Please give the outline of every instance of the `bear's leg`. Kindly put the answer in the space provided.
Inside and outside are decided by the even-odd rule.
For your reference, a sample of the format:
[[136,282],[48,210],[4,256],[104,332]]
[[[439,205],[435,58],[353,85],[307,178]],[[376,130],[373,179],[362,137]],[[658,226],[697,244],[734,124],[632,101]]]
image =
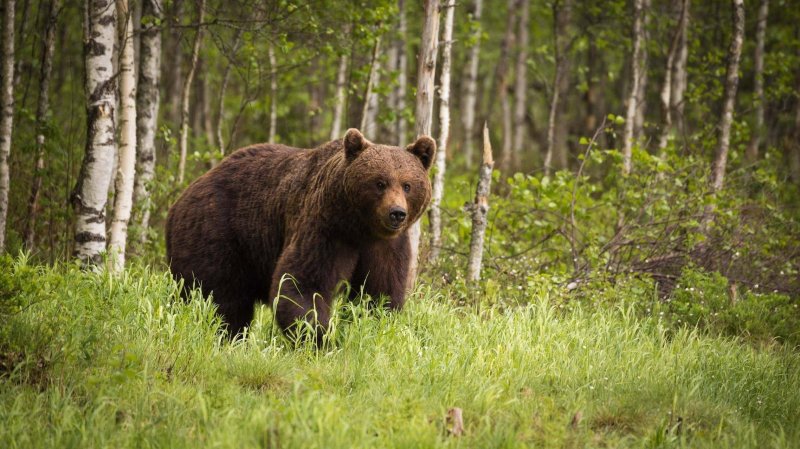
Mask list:
[[410,252],[408,236],[404,234],[394,239],[378,241],[364,248],[360,252],[358,262],[351,281],[352,291],[357,294],[363,285],[365,293],[377,300],[380,296],[386,296],[388,300],[385,306],[392,310],[401,310],[405,302],[406,289]]
[[293,340],[302,335],[304,328],[310,330],[318,346],[322,344],[324,335],[328,328],[330,319],[330,302],[337,284],[341,281],[349,279],[356,264],[357,254],[353,249],[338,243],[307,237],[297,244],[290,244],[284,251],[277,264],[273,278],[271,296],[275,302],[275,314],[277,323],[288,337]]
[[250,297],[242,296],[238,296],[222,293],[218,295],[214,293],[214,301],[218,306],[218,312],[223,318],[229,338],[233,338],[242,332],[244,328],[250,325],[254,315],[255,299]]

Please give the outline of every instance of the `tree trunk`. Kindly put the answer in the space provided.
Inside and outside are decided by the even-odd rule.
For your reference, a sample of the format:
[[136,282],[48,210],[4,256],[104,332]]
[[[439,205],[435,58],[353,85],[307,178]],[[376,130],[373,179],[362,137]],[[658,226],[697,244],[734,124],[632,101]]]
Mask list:
[[405,115],[406,105],[407,83],[407,61],[406,40],[407,23],[404,0],[398,0],[398,12],[399,18],[398,33],[400,37],[397,42],[398,62],[398,80],[396,105],[398,113],[396,125],[396,131],[398,143],[401,146],[405,144],[407,137],[407,124]]
[[217,121],[215,126],[218,152],[218,156],[221,160],[225,154],[225,146],[222,127],[224,120],[224,102],[230,78],[231,69],[235,63],[234,59],[238,52],[243,32],[243,28],[236,31],[230,54],[230,59],[224,71],[218,98],[217,111]]
[[516,64],[514,100],[515,107],[514,112],[514,126],[513,149],[511,164],[512,169],[518,169],[521,165],[521,159],[527,139],[527,123],[526,118],[528,107],[526,96],[528,86],[527,83],[527,59],[528,55],[527,51],[528,47],[530,0],[520,0],[520,12],[518,38],[518,50]]
[[488,223],[489,197],[491,185],[491,175],[494,163],[492,156],[492,150],[490,141],[488,128],[484,124],[483,135],[484,140],[483,153],[483,163],[480,168],[478,185],[474,202],[470,206],[472,218],[472,227],[469,260],[468,264],[467,277],[469,281],[476,282],[480,280],[485,232]]
[[[500,101],[502,118],[501,123],[503,134],[500,163],[501,170],[505,172],[510,170],[513,144],[513,120],[510,102],[508,96],[508,78],[510,53],[514,43],[516,30],[514,26],[517,16],[517,8],[521,0],[508,0],[505,31],[500,50],[500,55],[494,72],[493,89]],[[487,115],[486,122],[491,115],[494,104],[493,97],[489,97],[486,113]]]
[[[137,87],[137,163],[134,190],[134,200],[139,212],[137,225],[139,232],[137,239],[138,243],[143,246],[147,243],[147,239],[152,203],[149,189],[155,173],[156,152],[155,141],[158,124],[160,93],[162,39],[161,30],[158,25],[151,23],[145,28],[143,24],[141,34],[139,72]],[[144,0],[142,13],[143,17],[153,17],[158,24],[163,18],[163,0]]]
[[192,51],[190,68],[188,73],[184,82],[181,100],[181,116],[180,139],[180,156],[178,170],[178,184],[184,183],[186,161],[188,148],[189,118],[189,114],[190,96],[194,77],[197,67],[199,59],[200,47],[202,42],[204,29],[202,23],[205,17],[206,0],[201,0],[199,5],[198,20],[198,26],[196,30]]
[[713,191],[717,192],[723,187],[730,142],[730,134],[739,79],[738,72],[744,36],[745,18],[744,0],[732,0],[733,6],[733,34],[728,53],[728,64],[726,74],[724,100],[719,126],[718,140],[712,170],[711,186]]
[[556,168],[566,168],[566,151],[564,139],[559,136],[564,134],[563,129],[565,125],[562,118],[564,110],[563,106],[569,85],[569,61],[568,56],[569,44],[568,29],[571,19],[572,0],[558,0],[553,5],[554,10],[555,58],[556,67],[553,88],[553,93],[550,106],[547,137],[547,149],[544,161],[545,174],[550,174],[553,164],[554,156],[557,163]]
[[478,24],[472,36],[474,42],[470,49],[469,55],[465,94],[463,106],[461,110],[464,129],[464,155],[467,168],[471,168],[473,160],[473,147],[475,116],[476,116],[478,74],[480,50],[480,43],[482,31],[482,27],[480,26],[483,0],[474,0],[474,7],[472,15],[472,20]]
[[133,189],[135,173],[136,151],[136,74],[134,70],[134,41],[133,12],[127,0],[116,0],[119,17],[120,36],[121,44],[119,68],[120,90],[120,129],[118,159],[118,170],[116,176],[116,194],[114,200],[114,213],[111,223],[111,229],[108,250],[111,256],[111,269],[118,272],[124,270],[128,223],[130,219],[133,201]]
[[[418,60],[418,69],[415,117],[415,129],[417,136],[430,136],[432,124],[434,93],[434,83],[436,67],[438,43],[439,15],[439,0],[424,0],[424,22]],[[407,284],[409,289],[413,287],[416,281],[421,233],[421,226],[419,220],[409,228],[410,252],[410,261]]]
[[636,116],[638,105],[643,73],[646,69],[644,62],[645,54],[644,17],[646,13],[644,9],[645,0],[634,0],[633,49],[631,59],[631,75],[632,83],[628,100],[625,125],[623,139],[623,174],[629,174],[632,167],[632,150],[635,138]]
[[370,139],[376,139],[378,104],[378,96],[374,91],[374,87],[378,82],[380,67],[381,36],[376,36],[373,48],[370,66],[370,70],[365,88],[363,107],[361,117],[360,130]]
[[339,62],[337,72],[335,101],[330,140],[335,140],[341,138],[342,118],[343,117],[345,104],[347,100],[347,81],[348,55],[343,53],[339,58]]
[[662,157],[669,140],[674,131],[672,116],[672,95],[674,88],[673,74],[674,70],[676,57],[679,51],[682,35],[685,34],[685,26],[688,15],[688,6],[689,0],[677,0],[680,5],[679,20],[672,38],[667,56],[665,71],[665,77],[660,94],[662,115],[663,122],[659,140],[659,151]]
[[636,108],[634,128],[634,133],[633,135],[635,140],[640,140],[644,134],[644,126],[647,108],[647,99],[646,95],[647,91],[649,59],[649,54],[647,44],[649,37],[649,21],[651,4],[651,0],[643,0],[642,19],[642,39],[640,65],[641,66],[640,79],[636,96]]
[[169,83],[167,93],[168,118],[171,125],[180,121],[181,112],[180,108],[182,96],[182,84],[184,80],[182,73],[184,62],[184,53],[182,43],[184,29],[178,26],[185,15],[185,0],[175,0],[172,4],[171,14],[169,18],[171,27],[168,35],[170,39],[172,54],[168,59],[166,64]]
[[435,161],[434,181],[432,187],[432,196],[429,216],[430,222],[431,240],[429,259],[432,263],[439,257],[442,237],[441,202],[443,197],[446,166],[446,153],[449,141],[450,123],[451,60],[451,55],[453,35],[453,27],[455,4],[454,0],[448,4],[442,6],[446,9],[442,40],[442,61],[440,81],[440,104],[439,108],[440,136]]
[[753,93],[754,99],[754,120],[751,138],[746,150],[746,158],[748,162],[753,163],[758,159],[759,149],[764,126],[764,101],[765,103],[763,81],[765,37],[767,24],[768,14],[769,0],[761,0],[758,16],[756,39],[756,45],[754,57],[754,89]]
[[14,76],[14,50],[15,0],[5,0],[3,14],[3,33],[2,67],[0,74],[2,81],[0,96],[0,254],[5,251],[5,238],[9,201],[10,178],[8,158],[10,154],[13,128],[14,98],[13,88]]
[[39,198],[42,185],[42,178],[45,161],[45,136],[44,131],[47,124],[47,119],[49,108],[49,90],[55,41],[56,25],[61,6],[61,0],[50,0],[49,5],[48,20],[46,25],[44,41],[42,47],[42,56],[39,83],[39,93],[36,114],[36,136],[35,147],[36,158],[33,179],[28,203],[26,223],[24,233],[25,247],[31,252],[34,248],[36,222],[39,210]]
[[688,28],[690,17],[690,0],[678,0],[683,4],[681,11],[681,21],[679,24],[680,35],[671,81],[671,87],[670,104],[672,111],[672,120],[676,125],[676,133],[681,135],[684,134],[685,123],[684,118],[684,94],[686,90],[688,80],[687,71],[688,49]]
[[101,262],[101,255],[106,248],[105,212],[109,182],[112,177],[112,169],[116,146],[115,114],[116,90],[112,59],[116,36],[116,6],[114,0],[88,0],[85,5],[84,46],[85,51],[87,107],[87,131],[86,150],[77,184],[72,195],[72,202],[75,209],[76,217],[74,244],[74,256],[84,263],[95,264]]
[[277,79],[276,58],[273,45],[270,43],[268,47],[268,55],[270,66],[270,110],[269,121],[268,142],[274,142],[276,137],[277,117]]

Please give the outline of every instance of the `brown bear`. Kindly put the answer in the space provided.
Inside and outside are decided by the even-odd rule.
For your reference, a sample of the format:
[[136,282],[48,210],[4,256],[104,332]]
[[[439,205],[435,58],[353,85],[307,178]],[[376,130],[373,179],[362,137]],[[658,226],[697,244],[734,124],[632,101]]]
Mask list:
[[252,320],[255,302],[277,299],[275,313],[278,325],[291,337],[296,336],[297,324],[302,320],[313,325],[318,343],[328,326],[332,294],[340,281],[348,281],[354,290],[361,290],[375,298],[385,295],[389,309],[401,309],[405,300],[405,286],[410,259],[407,229],[420,218],[430,200],[431,188],[428,173],[436,148],[435,140],[424,135],[405,148],[370,143],[357,129],[349,129],[342,140],[332,141],[313,149],[301,149],[275,144],[259,144],[239,149],[192,183],[169,210],[166,228],[167,256],[173,277],[184,280],[186,289],[197,283],[205,296],[211,294],[231,336],[238,334]]

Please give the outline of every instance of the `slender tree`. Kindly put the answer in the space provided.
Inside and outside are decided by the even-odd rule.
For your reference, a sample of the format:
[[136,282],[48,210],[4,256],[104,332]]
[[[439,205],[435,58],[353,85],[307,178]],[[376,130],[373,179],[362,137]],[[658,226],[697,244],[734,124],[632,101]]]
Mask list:
[[[733,31],[727,57],[727,64],[722,111],[719,121],[717,143],[711,174],[711,189],[714,194],[723,188],[730,143],[730,135],[739,80],[738,70],[744,38],[745,22],[745,15],[744,0],[732,0],[733,8]],[[701,225],[702,231],[707,232],[714,216],[714,204],[709,204],[705,209]]]
[[36,156],[33,179],[28,204],[27,218],[24,233],[25,246],[29,250],[34,250],[35,230],[39,208],[39,198],[42,185],[42,179],[45,163],[45,128],[47,124],[49,109],[49,96],[50,80],[52,71],[57,19],[61,8],[61,0],[50,0],[48,7],[48,19],[45,30],[45,36],[42,46],[42,51],[39,82],[39,90],[36,114],[36,131],[35,152]]
[[237,53],[242,40],[243,29],[238,29],[235,34],[233,43],[230,52],[230,59],[224,70],[217,102],[217,119],[215,129],[218,151],[218,157],[222,158],[225,153],[225,143],[222,130],[224,119],[224,102],[230,80],[230,76],[234,63],[234,59]]
[[645,46],[645,36],[644,17],[646,13],[644,8],[646,0],[634,0],[633,50],[631,58],[631,67],[632,79],[631,88],[628,100],[623,140],[623,173],[626,174],[630,173],[632,166],[632,150],[635,138],[636,116],[639,101],[644,99],[639,98],[641,84],[643,80],[643,74],[646,69],[644,58],[646,53],[644,50]]
[[[492,91],[500,101],[502,118],[501,123],[503,134],[500,161],[502,171],[508,171],[511,166],[511,162],[513,142],[513,125],[512,110],[508,94],[508,86],[510,54],[514,43],[516,31],[514,25],[517,18],[517,10],[520,0],[508,0],[504,37],[501,43],[499,58],[495,68]],[[492,112],[494,104],[494,96],[489,98],[486,112],[487,116],[483,122],[487,122]]]
[[108,247],[112,262],[111,266],[114,271],[121,271],[124,267],[128,225],[130,219],[133,202],[133,192],[135,172],[136,154],[136,74],[134,68],[134,38],[133,13],[128,0],[116,0],[119,17],[120,37],[120,45],[121,49],[119,67],[120,93],[120,127],[118,161],[118,170],[116,176],[116,193],[114,199],[114,213],[111,223],[110,238]]
[[568,30],[571,20],[572,0],[556,0],[553,5],[555,43],[554,47],[556,64],[552,95],[550,106],[547,136],[547,149],[544,160],[544,171],[548,175],[553,167],[566,168],[566,153],[565,142],[559,138],[559,129],[565,126],[562,118],[564,110],[565,98],[569,84],[569,62],[568,55],[569,45]]
[[106,248],[106,234],[105,217],[108,189],[112,175],[113,160],[116,152],[116,131],[115,127],[116,89],[112,58],[114,45],[116,40],[116,5],[114,0],[87,0],[85,7],[84,41],[87,106],[87,129],[86,150],[77,184],[71,196],[76,215],[74,243],[74,256],[80,260],[90,264],[99,263],[102,254]]
[[275,55],[274,46],[270,43],[268,47],[268,55],[270,66],[270,108],[269,121],[268,142],[274,142],[276,137],[277,129],[277,66],[276,57]]
[[144,0],[142,7],[142,20],[140,45],[139,70],[136,95],[137,95],[137,161],[134,191],[134,201],[138,208],[137,223],[139,231],[137,238],[139,245],[145,245],[147,238],[152,204],[150,192],[150,185],[154,178],[156,158],[155,140],[158,123],[160,96],[162,37],[159,25],[163,19],[163,0]]
[[440,136],[435,161],[434,181],[432,187],[432,196],[429,216],[430,220],[431,240],[429,260],[434,261],[438,258],[441,247],[442,224],[441,203],[444,192],[444,180],[446,168],[446,152],[449,144],[450,122],[451,59],[451,55],[453,40],[453,27],[455,2],[451,0],[442,7],[446,9],[442,37],[442,61],[440,81],[440,103],[439,110]]
[[688,55],[688,36],[690,16],[690,0],[676,0],[681,1],[682,5],[681,11],[680,34],[671,79],[671,86],[670,103],[672,111],[672,121],[676,124],[676,133],[683,134],[685,130],[684,113],[684,94],[686,90],[688,81],[687,65]]
[[472,218],[472,226],[469,258],[468,262],[467,277],[469,281],[476,282],[480,280],[485,233],[486,228],[488,224],[489,197],[491,185],[491,175],[494,163],[489,135],[488,127],[484,124],[483,135],[483,162],[480,168],[479,174],[479,178],[474,201],[470,206]]
[[471,168],[473,160],[473,149],[474,129],[476,113],[478,73],[480,54],[480,45],[482,29],[481,24],[481,19],[483,0],[474,0],[474,5],[472,13],[472,20],[477,24],[471,37],[473,41],[469,51],[469,55],[467,73],[467,77],[465,83],[465,95],[461,113],[463,121],[464,133],[464,155],[467,168]]
[[407,55],[405,38],[407,31],[407,21],[405,7],[405,0],[398,0],[398,33],[400,37],[397,41],[398,75],[398,82],[396,94],[396,107],[398,112],[396,126],[396,132],[399,145],[404,145],[407,138],[407,123],[405,114],[406,106],[407,80]]
[[[418,60],[418,68],[415,116],[415,128],[417,136],[429,136],[431,132],[433,113],[434,89],[434,81],[436,69],[438,43],[439,15],[440,0],[424,0],[424,22]],[[416,281],[421,233],[420,221],[417,221],[409,230],[410,261],[407,285],[410,289]]]
[[768,16],[769,0],[761,0],[758,12],[756,39],[756,45],[754,57],[754,86],[753,91],[754,103],[754,117],[753,128],[750,141],[746,150],[746,157],[749,162],[755,162],[758,158],[760,144],[764,126],[764,85],[763,81],[764,61],[764,50]]
[[198,24],[194,38],[189,71],[183,84],[183,89],[181,97],[181,115],[180,138],[180,156],[178,170],[178,183],[182,184],[185,176],[185,170],[188,147],[190,95],[192,91],[192,85],[198,64],[201,44],[203,39],[204,29],[202,24],[205,17],[206,4],[206,0],[200,0],[198,15]]
[[334,109],[331,132],[330,136],[330,140],[341,138],[342,118],[344,114],[344,109],[347,98],[347,77],[348,61],[349,57],[346,53],[342,53],[339,57],[336,82],[336,89]]
[[634,130],[633,132],[634,140],[638,140],[644,135],[644,126],[647,108],[646,94],[649,77],[648,75],[649,69],[649,54],[647,42],[649,41],[649,26],[650,18],[651,0],[643,0],[642,15],[642,44],[640,48],[641,55],[640,60],[641,71],[640,78],[636,95],[636,112],[634,118]]
[[381,36],[376,36],[373,47],[369,73],[365,90],[363,107],[361,117],[360,130],[371,139],[376,138],[378,106],[378,95],[374,91],[374,87],[379,81],[380,64]]
[[688,12],[689,0],[675,0],[680,6],[678,23],[672,38],[667,56],[664,74],[665,78],[660,95],[661,100],[663,123],[659,140],[659,149],[662,153],[667,145],[670,137],[674,131],[673,126],[673,104],[672,99],[674,80],[673,75],[676,57],[679,51],[682,36],[686,32],[685,28],[688,17]]
[[526,140],[527,124],[526,115],[527,117],[528,104],[526,96],[528,86],[527,81],[527,70],[529,23],[530,0],[520,0],[519,24],[518,25],[518,48],[515,73],[514,104],[514,122],[513,151],[511,163],[511,167],[517,168],[520,167],[520,161],[524,148]]
[[9,201],[10,179],[8,159],[10,154],[13,128],[14,98],[14,46],[15,0],[5,0],[3,14],[3,30],[2,67],[0,71],[0,77],[2,77],[2,84],[0,94],[0,253],[5,251],[5,235]]

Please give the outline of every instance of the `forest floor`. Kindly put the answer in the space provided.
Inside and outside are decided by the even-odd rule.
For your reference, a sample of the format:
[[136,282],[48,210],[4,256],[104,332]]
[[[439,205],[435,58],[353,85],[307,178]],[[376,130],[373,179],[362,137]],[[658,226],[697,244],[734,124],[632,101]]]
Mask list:
[[[135,266],[121,276],[83,272],[74,267],[33,267],[18,259],[6,273],[0,273],[0,330],[0,438],[3,447],[170,447],[368,448],[387,447],[800,447],[800,354],[781,345],[754,345],[738,340],[705,335],[693,329],[669,329],[656,317],[642,319],[625,306],[559,309],[541,292],[532,292],[530,305],[510,308],[462,306],[426,287],[418,288],[401,314],[373,312],[362,306],[341,306],[330,347],[318,352],[309,345],[293,348],[274,331],[269,308],[261,308],[248,339],[231,343],[221,337],[211,304],[201,300],[183,302],[169,274]],[[463,434],[455,435],[447,412],[455,406],[463,411]]]

